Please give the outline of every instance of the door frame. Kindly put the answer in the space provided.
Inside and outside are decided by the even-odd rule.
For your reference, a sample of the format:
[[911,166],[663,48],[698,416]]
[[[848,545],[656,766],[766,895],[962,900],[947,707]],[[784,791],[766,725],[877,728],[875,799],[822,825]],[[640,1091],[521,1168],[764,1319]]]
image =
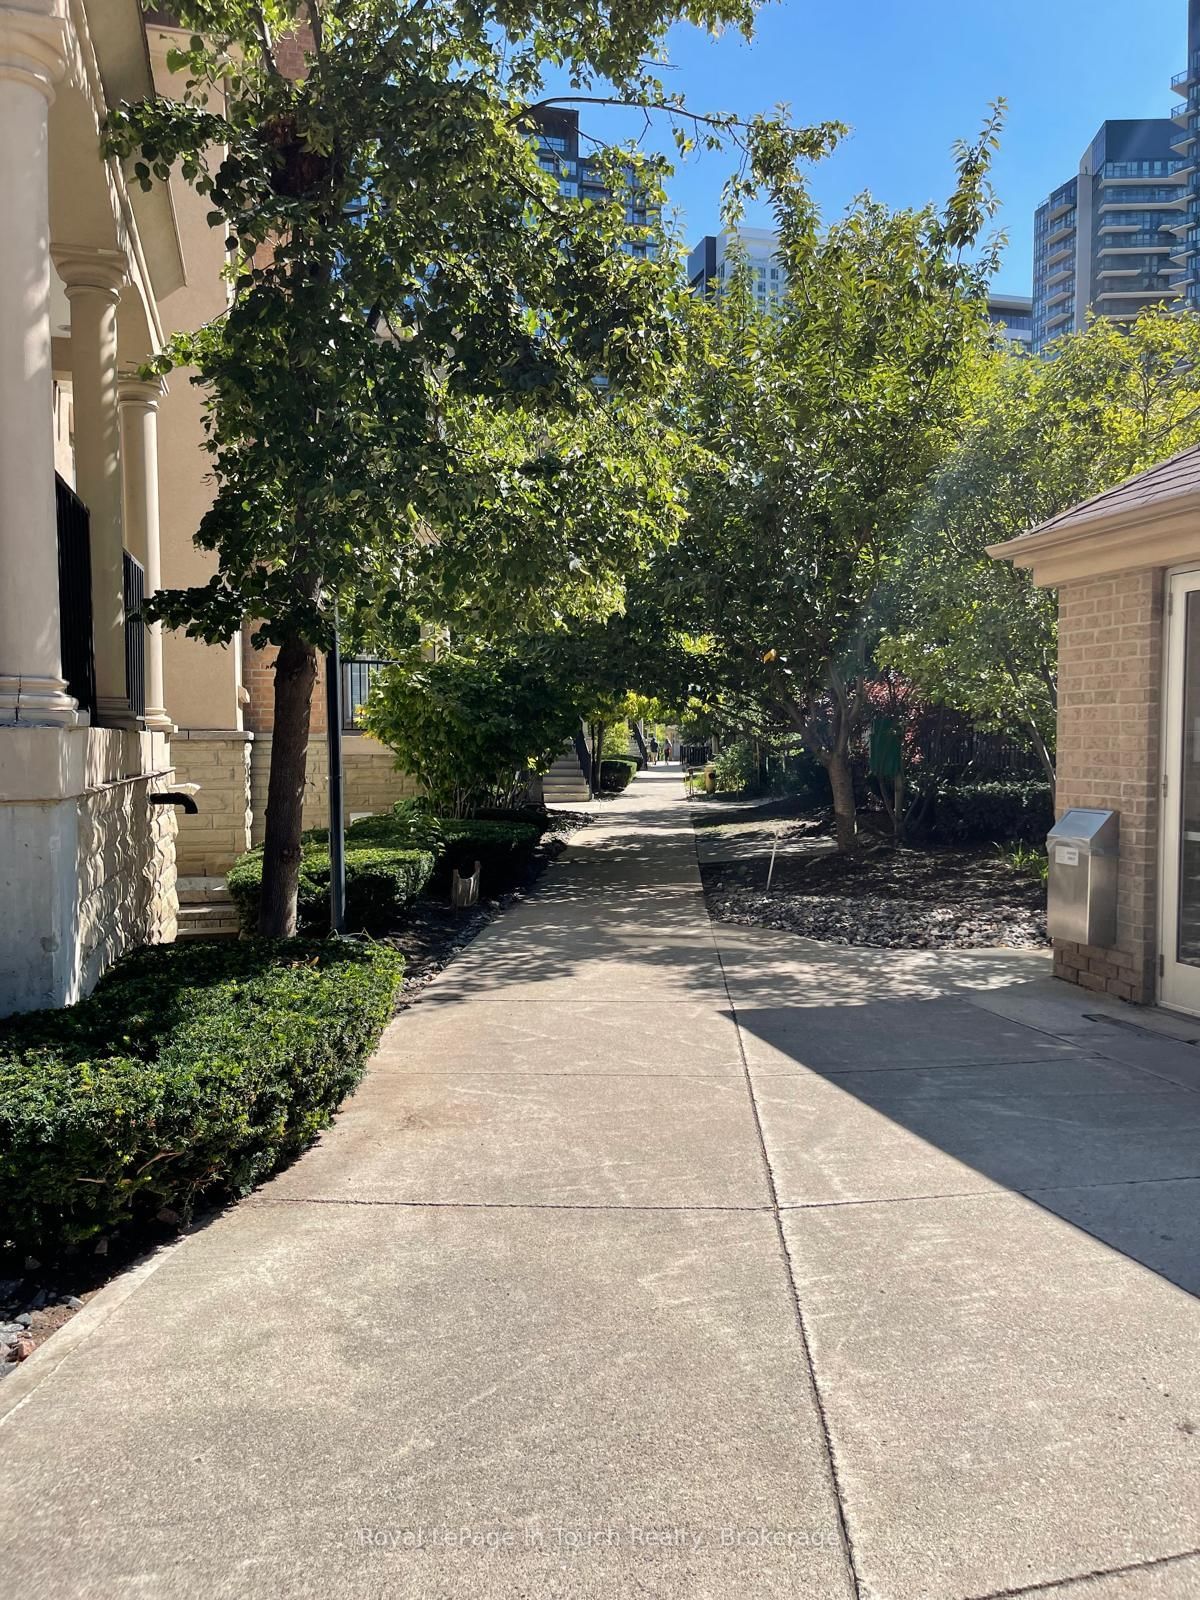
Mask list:
[[1183,781],[1183,676],[1187,605],[1179,602],[1190,593],[1200,593],[1200,564],[1193,563],[1165,571],[1163,601],[1162,698],[1158,771],[1159,818],[1156,886],[1157,902],[1157,928],[1156,997],[1160,1004],[1188,1014],[1200,1015],[1200,966],[1193,967],[1172,958],[1177,948]]

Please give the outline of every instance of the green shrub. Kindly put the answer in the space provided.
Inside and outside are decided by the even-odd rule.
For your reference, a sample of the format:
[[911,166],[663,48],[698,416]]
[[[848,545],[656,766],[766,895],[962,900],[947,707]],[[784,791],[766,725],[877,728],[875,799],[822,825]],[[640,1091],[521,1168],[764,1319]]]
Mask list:
[[734,793],[757,788],[760,780],[757,750],[752,741],[740,740],[727,746],[716,754],[712,764],[715,770],[717,787],[721,792]]
[[523,873],[539,838],[538,826],[526,821],[504,821],[479,818],[442,819],[443,852],[434,871],[434,885],[440,889],[448,889],[455,868],[465,875],[473,871],[475,862],[479,861],[481,869],[481,892],[488,895],[500,893],[515,883]]
[[933,837],[945,843],[1012,842],[1042,843],[1054,820],[1052,791],[1047,781],[1027,780],[1000,780],[941,787],[936,794],[931,829]]
[[621,793],[630,783],[638,771],[638,761],[632,757],[603,757],[600,766],[600,792],[611,793]]
[[382,945],[247,941],[153,947],[121,962],[85,1001],[67,1009],[34,1013],[0,1022],[0,1193],[5,1197],[0,1241],[40,1256],[169,1208],[185,1219],[204,1192],[241,1195],[305,1146],[354,1085],[390,1014],[404,967],[400,954]]
[[518,822],[527,824],[533,827],[538,838],[555,828],[558,818],[543,805],[531,804],[512,809],[488,808],[478,810],[472,814],[472,820],[512,823]]
[[[381,930],[395,924],[405,906],[422,891],[434,870],[435,858],[433,852],[387,842],[391,836],[386,828],[360,830],[360,822],[347,831],[345,856],[347,921],[350,927]],[[305,836],[300,867],[297,915],[300,929],[317,932],[328,925],[331,867],[326,830],[313,830]],[[253,931],[257,924],[263,861],[261,847],[239,857],[225,878],[245,930]]]

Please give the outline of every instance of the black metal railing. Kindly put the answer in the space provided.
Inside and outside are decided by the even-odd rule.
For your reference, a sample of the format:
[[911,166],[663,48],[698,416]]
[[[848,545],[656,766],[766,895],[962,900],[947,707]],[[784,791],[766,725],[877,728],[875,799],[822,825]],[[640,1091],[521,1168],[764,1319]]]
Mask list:
[[131,712],[138,717],[144,716],[146,708],[145,693],[145,649],[146,627],[142,612],[144,597],[144,571],[140,563],[127,551],[123,551],[123,590],[126,687]]
[[94,716],[96,700],[90,548],[90,529],[88,508],[57,473],[55,482],[59,580],[60,649],[63,676],[69,694],[75,698],[82,710]]
[[389,664],[384,658],[345,658],[342,662],[342,726],[345,731],[359,731],[363,724],[363,713],[374,681],[380,671]]

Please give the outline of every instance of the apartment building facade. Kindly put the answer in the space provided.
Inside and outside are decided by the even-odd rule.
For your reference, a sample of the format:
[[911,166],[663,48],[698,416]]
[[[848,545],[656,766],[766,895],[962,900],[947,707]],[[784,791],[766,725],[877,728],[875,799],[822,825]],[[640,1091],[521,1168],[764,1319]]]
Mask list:
[[[0,996],[0,1015],[78,1000],[122,952],[186,932],[232,931],[222,878],[236,855],[262,836],[273,699],[270,657],[239,638],[220,648],[145,624],[141,605],[157,588],[201,585],[216,559],[194,546],[193,537],[211,498],[199,392],[181,371],[164,383],[143,381],[138,371],[176,330],[198,327],[226,307],[224,235],[207,223],[208,201],[174,178],[144,191],[101,154],[101,128],[116,103],[178,92],[166,55],[187,40],[167,15],[143,11],[136,0],[28,0],[0,7],[0,336]],[[347,810],[379,810],[412,788],[383,748],[353,730],[346,740]],[[309,822],[325,820],[324,730],[319,715],[310,750]],[[355,664],[346,665],[350,721],[354,721]]]
[[[539,110],[532,134],[542,169],[558,178],[559,192],[568,198],[590,200],[599,205],[612,201],[612,190],[605,175],[597,144],[581,131],[578,111],[551,106]],[[660,211],[634,183],[631,170],[627,169],[628,191],[625,197],[625,221],[632,229],[653,229],[659,221]],[[634,238],[623,245],[626,253],[637,257],[655,259],[658,247],[653,238]]]
[[1171,79],[1171,89],[1178,98],[1170,114],[1176,131],[1172,139],[1172,149],[1180,161],[1185,197],[1184,207],[1173,229],[1176,241],[1173,260],[1178,270],[1177,287],[1182,301],[1189,309],[1200,309],[1200,0],[1188,0],[1187,66]]
[[778,255],[778,235],[772,230],[745,227],[715,235],[705,235],[689,253],[687,271],[691,289],[700,294],[719,294],[723,285],[731,279],[739,262],[744,262],[752,292],[759,306],[765,310],[778,303],[786,291],[788,274]]
[[1126,324],[1151,305],[1180,303],[1179,232],[1187,220],[1189,170],[1177,147],[1180,130],[1172,118],[1105,121],[1087,148],[1077,173],[1053,191],[1035,212],[1032,349],[1038,354],[1063,335],[1086,327],[1089,312]]

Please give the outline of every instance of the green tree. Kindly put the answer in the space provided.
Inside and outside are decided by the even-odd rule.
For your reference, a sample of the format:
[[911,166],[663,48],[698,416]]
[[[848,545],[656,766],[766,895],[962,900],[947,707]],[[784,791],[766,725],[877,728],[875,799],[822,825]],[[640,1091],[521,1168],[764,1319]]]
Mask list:
[[528,653],[481,645],[470,649],[452,648],[428,659],[417,654],[384,670],[374,686],[365,712],[365,726],[396,753],[398,766],[421,781],[436,811],[460,817],[482,807],[519,805],[531,775],[546,771],[579,721],[574,697]]
[[759,312],[744,280],[710,306],[695,345],[693,415],[699,448],[688,527],[675,555],[678,587],[712,641],[712,658],[734,693],[755,700],[770,719],[799,733],[830,775],[839,847],[852,849],[856,830],[849,755],[867,706],[862,687],[873,623],[870,611],[897,540],[948,447],[964,362],[989,339],[983,308],[997,247],[978,243],[993,208],[987,174],[1000,127],[997,110],[975,143],[957,150],[957,184],[946,206],[893,212],[865,196],[841,219],[824,229],[798,165],[784,153],[761,152],[753,174],[771,194],[789,286],[778,315]]
[[[205,390],[207,442],[217,494],[197,537],[219,560],[210,583],[159,597],[155,613],[209,641],[227,640],[249,619],[254,643],[278,645],[260,931],[281,936],[294,929],[305,755],[317,652],[330,646],[334,617],[403,603],[412,556],[496,495],[514,525],[544,463],[536,429],[481,429],[480,415],[571,418],[584,430],[602,413],[637,430],[637,407],[653,403],[679,348],[674,261],[625,250],[650,244],[655,230],[626,223],[630,188],[660,200],[662,163],[630,149],[609,160],[612,204],[565,198],[532,149],[530,125],[547,65],[565,70],[575,94],[605,78],[615,98],[663,106],[689,127],[644,63],[659,57],[668,27],[682,20],[750,29],[754,0],[633,0],[615,12],[594,0],[496,0],[466,7],[453,0],[181,0],[175,11],[196,34],[171,62],[186,77],[184,98],[126,105],[113,119],[108,146],[146,187],[176,170],[209,200],[211,222],[228,236],[231,301],[227,313],[197,332],[176,338],[154,370],[191,365]],[[613,531],[561,506],[578,535],[573,558],[601,597],[612,588],[607,542]],[[306,71],[295,81],[279,70],[274,39],[301,26],[309,29]],[[486,433],[491,453],[465,473],[459,457]],[[729,121],[690,122],[716,135]],[[795,136],[816,150],[819,135]]]
[[996,355],[977,364],[965,389],[961,437],[939,473],[900,551],[891,586],[893,614],[878,651],[882,659],[899,669],[925,698],[968,713],[980,723],[1021,734],[1033,745],[1053,783],[1056,706],[1056,605],[1053,595],[1034,587],[1027,573],[987,557],[986,547],[1018,536],[1067,508],[1200,441],[1200,317],[1151,310],[1125,331],[1102,319],[1054,344],[1047,361]]

